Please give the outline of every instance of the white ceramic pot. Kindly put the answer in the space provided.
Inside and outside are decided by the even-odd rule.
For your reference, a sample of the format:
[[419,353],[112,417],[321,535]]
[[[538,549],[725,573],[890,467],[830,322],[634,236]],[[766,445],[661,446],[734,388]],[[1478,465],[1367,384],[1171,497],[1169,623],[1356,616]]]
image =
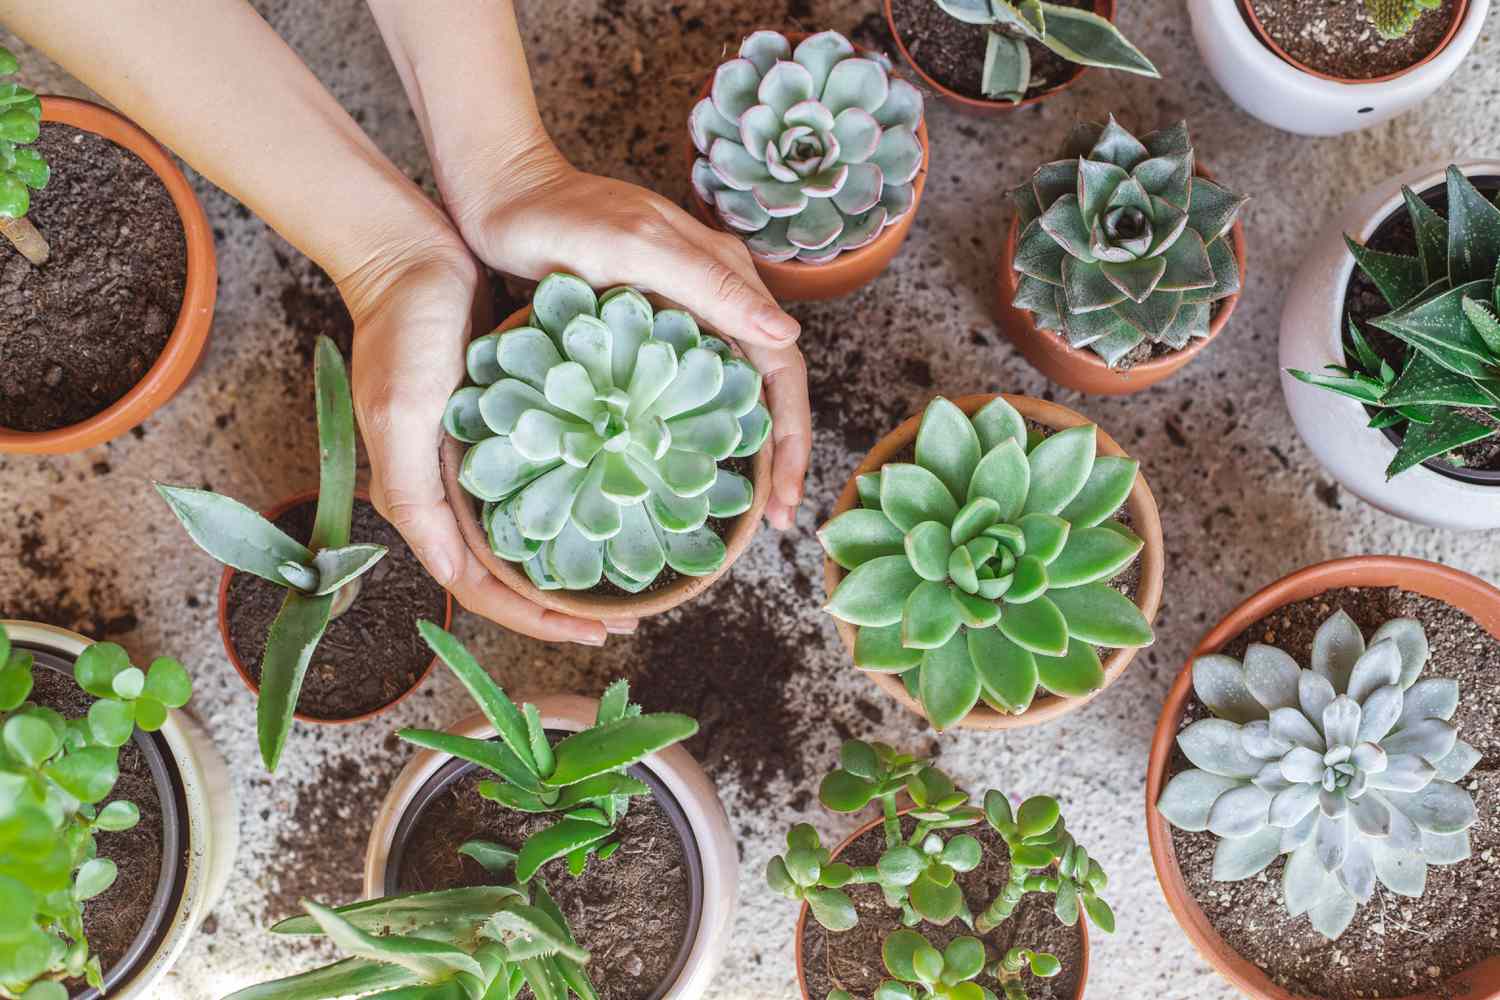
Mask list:
[[[738,855],[728,818],[712,782],[688,752],[678,744],[644,759],[640,764],[653,774],[677,802],[689,825],[696,847],[701,875],[701,910],[686,961],[675,982],[661,994],[662,1000],[696,1000],[706,990],[727,949],[737,896]],[[419,751],[398,776],[377,813],[367,850],[364,891],[368,898],[388,895],[388,866],[399,823],[414,799],[453,757],[433,751]],[[546,728],[576,732],[593,725],[599,702],[578,696],[557,695],[518,699],[536,704]],[[447,730],[453,734],[483,740],[496,734],[482,714],[475,713]]]
[[[1356,263],[1342,240],[1345,233],[1362,243],[1395,211],[1404,211],[1401,186],[1409,186],[1418,193],[1445,182],[1446,165],[1432,165],[1392,179],[1373,189],[1325,227],[1303,261],[1287,297],[1282,315],[1279,352],[1283,393],[1300,435],[1330,474],[1346,489],[1382,510],[1422,525],[1461,530],[1482,530],[1500,527],[1500,487],[1466,483],[1419,465],[1387,481],[1384,472],[1397,448],[1381,431],[1367,428],[1369,417],[1363,406],[1352,399],[1301,382],[1286,374],[1288,367],[1319,373],[1327,365],[1343,363],[1342,328],[1345,291]],[[1458,165],[1467,176],[1500,175],[1500,161],[1474,161]]]
[[[181,955],[206,915],[217,905],[230,877],[238,844],[238,814],[225,762],[203,728],[182,710],[172,711],[159,733],[177,772],[170,780],[181,790],[186,833],[185,863],[176,879],[164,879],[153,906],[171,910],[153,943],[139,942],[140,954],[126,954],[130,970],[123,981],[111,984],[110,970],[105,970],[108,1000],[157,1000],[159,983]],[[30,622],[6,621],[2,623],[13,645],[56,657],[70,664],[93,641],[65,629]],[[98,996],[92,989],[81,996]]]
[[1352,84],[1317,77],[1292,66],[1266,47],[1245,19],[1236,0],[1186,0],[1199,53],[1220,86],[1242,109],[1273,127],[1299,134],[1320,136],[1335,135],[1372,127],[1408,110],[1428,98],[1450,78],[1478,40],[1491,0],[1471,0],[1457,32],[1447,46],[1429,61],[1389,80]]

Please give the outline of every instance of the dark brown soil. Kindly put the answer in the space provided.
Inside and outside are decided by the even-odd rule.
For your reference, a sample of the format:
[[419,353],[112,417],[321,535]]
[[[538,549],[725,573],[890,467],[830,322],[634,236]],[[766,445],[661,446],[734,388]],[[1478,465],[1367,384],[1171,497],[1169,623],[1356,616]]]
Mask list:
[[[859,885],[846,887],[859,915],[859,924],[849,932],[831,933],[809,917],[803,932],[804,966],[809,996],[820,999],[836,988],[848,990],[856,1000],[867,1000],[886,977],[880,949],[886,937],[900,926],[900,912],[886,905],[878,885]],[[1025,973],[1024,983],[1030,1000],[1073,1000],[1081,985],[1083,941],[1079,928],[1062,925],[1053,914],[1053,895],[1028,894],[1010,919],[984,937],[988,961],[996,960],[1010,948],[1018,946],[1055,954],[1064,969],[1055,979],[1041,979]],[[976,870],[956,876],[968,906],[976,915],[989,905],[1005,886],[1010,871],[1008,851],[1003,841],[985,824],[944,834],[945,839],[964,832],[979,839],[984,848],[984,860]],[[874,865],[885,848],[882,829],[878,826],[857,839],[839,858],[854,866]],[[916,929],[940,950],[955,938],[975,934],[957,919],[942,928],[924,922]],[[993,978],[982,974],[978,982],[999,994]],[[910,819],[903,819],[903,832],[909,836],[915,825]]]
[[[1316,627],[1340,607],[1354,618],[1366,636],[1390,618],[1413,617],[1424,623],[1433,653],[1422,677],[1449,677],[1460,683],[1460,703],[1453,721],[1461,737],[1483,755],[1480,763],[1463,784],[1474,796],[1480,820],[1470,831],[1473,858],[1455,865],[1429,867],[1425,895],[1415,900],[1395,895],[1378,884],[1374,900],[1360,907],[1349,929],[1335,942],[1325,940],[1304,917],[1288,918],[1280,897],[1283,859],[1253,878],[1235,883],[1213,882],[1211,875],[1215,835],[1172,830],[1175,854],[1189,892],[1227,943],[1292,993],[1332,1000],[1403,996],[1430,990],[1446,998],[1441,981],[1496,953],[1500,941],[1500,725],[1500,643],[1461,611],[1433,599],[1395,588],[1344,588],[1280,609],[1226,645],[1224,653],[1240,657],[1251,641],[1277,645],[1306,668]],[[1183,727],[1209,713],[1193,698],[1183,719]],[[1180,752],[1175,752],[1168,771],[1174,775],[1190,766]]]
[[179,313],[186,282],[186,242],[181,222],[166,188],[146,164],[129,151],[100,136],[66,125],[44,122],[36,148],[49,162],[53,171],[47,188],[32,194],[29,217],[50,244],[52,258],[42,267],[33,266],[8,243],[0,239],[0,426],[29,433],[51,430],[86,421],[118,400],[140,381],[165,348]]
[[[989,28],[964,22],[947,14],[931,0],[892,0],[891,11],[897,33],[913,59],[921,69],[940,84],[964,96],[978,100],[994,101],[983,94],[982,81]],[[1039,96],[1073,79],[1083,68],[1066,61],[1037,42],[1028,42],[1032,63],[1031,85],[1024,96],[1028,99]],[[1092,10],[1092,0],[1054,0],[1064,6]]]
[[[359,595],[347,612],[330,622],[307,670],[298,702],[298,712],[316,719],[350,719],[387,706],[417,685],[434,657],[417,632],[416,624],[421,618],[442,624],[445,607],[445,591],[430,577],[400,535],[367,501],[355,500],[351,536],[354,542],[384,544],[389,553],[361,578]],[[230,639],[242,663],[258,683],[267,635],[284,599],[287,590],[247,573],[235,572],[230,583],[227,602]],[[316,502],[307,500],[274,520],[284,532],[305,543],[312,533]]]
[[[582,876],[571,877],[563,860],[551,861],[540,873],[580,944],[592,953],[587,972],[604,1000],[643,1000],[656,995],[674,967],[680,949],[692,933],[690,873],[685,848],[664,809],[651,797],[636,798],[618,828],[621,846],[607,862],[591,859]],[[479,796],[476,786],[484,776],[473,772],[453,783],[427,806],[407,845],[399,875],[400,892],[420,891],[505,882],[456,850],[468,839],[484,839],[516,849],[532,834],[556,821],[556,817],[511,811]],[[528,988],[520,997],[532,997]]]
[[1363,0],[1241,0],[1250,4],[1267,33],[1293,60],[1337,79],[1368,80],[1393,75],[1413,66],[1438,49],[1459,11],[1459,0],[1447,0],[1440,9],[1424,13],[1405,37],[1388,41],[1378,34],[1366,11]]

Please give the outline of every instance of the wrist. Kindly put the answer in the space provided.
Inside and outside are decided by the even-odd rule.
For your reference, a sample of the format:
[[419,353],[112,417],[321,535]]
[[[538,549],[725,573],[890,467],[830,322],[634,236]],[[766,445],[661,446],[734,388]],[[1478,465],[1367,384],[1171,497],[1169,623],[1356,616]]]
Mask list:
[[456,288],[473,289],[479,281],[479,267],[472,254],[436,206],[422,198],[426,211],[415,205],[407,219],[392,219],[388,230],[361,248],[360,265],[336,278],[336,284],[357,329],[380,310],[393,290],[419,276],[427,282],[452,282]]
[[439,170],[445,206],[462,239],[483,258],[491,258],[489,242],[497,236],[496,224],[517,207],[565,184],[578,173],[539,124],[536,129],[517,141],[506,142],[505,147],[470,156],[462,169],[450,171]]

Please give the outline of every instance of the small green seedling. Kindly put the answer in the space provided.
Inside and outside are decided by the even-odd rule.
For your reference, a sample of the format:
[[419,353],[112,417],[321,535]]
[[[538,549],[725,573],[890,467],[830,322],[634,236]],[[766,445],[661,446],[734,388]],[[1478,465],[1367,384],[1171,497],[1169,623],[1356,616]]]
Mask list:
[[386,555],[384,545],[350,543],[355,483],[355,429],[349,383],[341,355],[331,339],[319,336],[315,356],[316,403],[320,454],[320,486],[314,525],[308,546],[300,544],[253,510],[232,499],[206,490],[156,483],[156,487],[195,542],[218,561],[287,589],[286,598],[270,629],[261,664],[260,694],[257,707],[259,745],[266,768],[275,771],[289,733],[307,666],[330,621],[347,610],[358,596],[361,576]]
[[[0,87],[0,232],[34,265],[44,265],[50,257],[48,242],[27,218],[30,207],[30,191],[44,188],[50,178],[50,167],[42,156],[29,145],[39,138],[42,109],[39,98],[30,90],[16,83],[2,83]],[[16,73],[20,67],[10,50],[0,46],[0,78]]]
[[875,992],[875,1000],[921,1000],[928,997],[937,1000],[996,1000],[994,993],[974,981],[986,967],[985,945],[972,936],[957,937],[940,951],[918,932],[901,928],[891,933],[882,945],[882,957],[886,970],[893,978],[882,982]]

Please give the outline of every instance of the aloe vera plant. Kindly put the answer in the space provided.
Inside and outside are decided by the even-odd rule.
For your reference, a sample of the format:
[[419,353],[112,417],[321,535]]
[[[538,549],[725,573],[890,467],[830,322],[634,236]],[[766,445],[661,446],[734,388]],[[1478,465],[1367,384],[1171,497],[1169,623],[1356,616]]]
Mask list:
[[[46,240],[27,218],[30,207],[30,191],[44,189],[50,178],[50,167],[42,156],[31,146],[39,137],[42,110],[39,98],[30,90],[16,83],[0,83],[0,233],[34,265],[42,265],[49,259],[50,251]],[[18,62],[10,51],[0,45],[0,76],[8,76],[19,71]]]
[[535,814],[558,814],[559,820],[530,837],[520,849],[516,865],[516,879],[527,884],[548,861],[566,857],[570,872],[580,875],[592,854],[604,861],[617,850],[616,827],[634,797],[651,793],[647,785],[624,772],[646,757],[696,734],[699,725],[692,718],[672,713],[642,714],[640,707],[630,702],[627,682],[617,680],[601,696],[594,726],[551,743],[535,704],[516,705],[454,636],[426,620],[418,628],[429,646],[461,682],[498,735],[496,739],[485,740],[420,729],[402,729],[397,735],[404,741],[473,763],[495,775],[477,787],[482,796],[507,808]]
[[982,700],[998,711],[1020,715],[1029,708],[1038,687],[1061,696],[1083,696],[1104,686],[1104,671],[1095,648],[1150,645],[1155,636],[1138,606],[1107,583],[1134,560],[1145,543],[1113,518],[1137,480],[1137,461],[1096,454],[1097,428],[1087,424],[1044,436],[1029,432],[1023,416],[1000,396],[969,417],[953,402],[938,396],[926,408],[915,440],[914,461],[891,463],[857,480],[861,506],[837,516],[818,532],[828,556],[848,572],[824,607],[833,616],[858,627],[853,659],[859,669],[900,674],[934,727],[941,731],[959,722]]
[[191,680],[178,660],[158,657],[145,671],[131,664],[128,654],[118,645],[103,642],[89,646],[75,659],[73,677],[80,688],[96,698],[83,718],[67,719],[54,710],[30,701],[36,665],[32,653],[13,646],[4,626],[0,624],[0,997],[34,1000],[66,1000],[70,993],[62,981],[82,977],[92,988],[103,989],[99,956],[91,954],[83,923],[85,904],[113,885],[118,873],[115,862],[98,856],[96,834],[132,829],[141,816],[135,803],[110,796],[119,777],[118,753],[138,729],[152,733],[164,726],[169,710],[183,706],[191,696]]
[[350,542],[355,483],[355,430],[349,383],[342,358],[331,338],[319,336],[315,354],[315,387],[321,475],[314,526],[307,546],[296,541],[249,507],[212,491],[155,483],[156,488],[195,543],[220,562],[285,588],[287,595],[270,629],[261,665],[260,689],[257,707],[259,748],[266,768],[275,771],[289,733],[306,669],[330,621],[348,609],[358,597],[361,576],[387,554],[385,546]]

